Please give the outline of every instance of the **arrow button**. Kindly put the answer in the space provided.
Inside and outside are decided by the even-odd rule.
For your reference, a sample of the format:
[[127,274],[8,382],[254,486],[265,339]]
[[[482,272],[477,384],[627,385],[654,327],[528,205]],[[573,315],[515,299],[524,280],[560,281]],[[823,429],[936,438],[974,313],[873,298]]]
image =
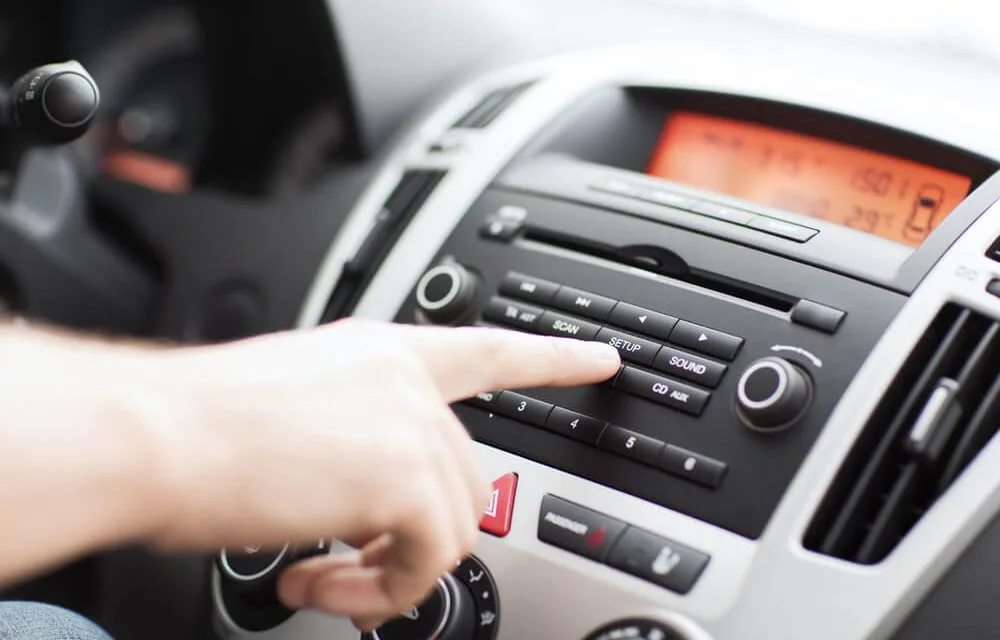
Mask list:
[[674,343],[700,352],[708,355],[732,361],[736,357],[744,342],[743,338],[684,321],[679,321],[671,333],[669,340]]
[[677,318],[623,302],[619,302],[611,312],[608,322],[613,325],[644,334],[663,341],[667,340],[677,322]]

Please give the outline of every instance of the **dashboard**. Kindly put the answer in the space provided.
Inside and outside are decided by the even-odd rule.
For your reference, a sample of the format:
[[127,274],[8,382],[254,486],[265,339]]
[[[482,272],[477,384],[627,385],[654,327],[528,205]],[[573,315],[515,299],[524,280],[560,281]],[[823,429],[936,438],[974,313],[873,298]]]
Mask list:
[[[971,637],[992,637],[994,627],[978,618],[928,624],[936,585],[956,574],[962,555],[992,521],[997,504],[998,316],[997,148],[991,135],[967,136],[957,122],[935,116],[956,103],[943,93],[926,94],[926,68],[895,69],[897,82],[885,87],[881,68],[828,70],[822,86],[749,50],[738,60],[703,45],[682,42],[613,47],[564,55],[483,75],[450,94],[407,132],[354,208],[314,280],[298,323],[305,328],[350,315],[406,323],[475,324],[610,343],[626,363],[609,383],[578,389],[496,389],[453,407],[476,440],[482,465],[497,479],[478,547],[431,595],[371,638],[770,639],[923,638],[942,628],[964,628]],[[337,544],[325,540],[315,546],[223,551],[212,579],[217,629],[225,638],[356,638],[350,623],[310,612],[291,613],[268,598],[276,571]],[[806,58],[823,55],[825,45],[802,50]],[[902,109],[919,93],[922,109]]]
[[[41,7],[0,9],[0,78],[9,82],[22,68],[61,54],[80,56],[101,86],[106,107],[90,135],[68,150],[34,156],[10,192],[0,183],[0,298],[13,272],[26,313],[73,326],[188,342],[214,342],[356,316],[400,323],[483,326],[606,342],[622,353],[622,370],[605,384],[569,389],[496,389],[453,405],[495,486],[476,549],[422,601],[364,640],[803,640],[926,640],[957,632],[970,639],[998,637],[993,601],[1000,586],[1000,450],[995,437],[1000,418],[1000,84],[994,67],[917,45],[897,47],[667,3],[575,0],[570,21],[565,0],[391,2],[289,1],[286,12],[230,1],[75,3],[51,2],[73,35],[46,49],[38,44],[51,25]],[[295,560],[340,549],[336,540],[223,551],[155,608],[143,601],[135,637],[182,636],[167,620],[182,596],[208,611],[205,634],[221,640],[359,640],[349,620],[280,607],[273,592],[277,575]],[[145,577],[119,567],[124,592]]]

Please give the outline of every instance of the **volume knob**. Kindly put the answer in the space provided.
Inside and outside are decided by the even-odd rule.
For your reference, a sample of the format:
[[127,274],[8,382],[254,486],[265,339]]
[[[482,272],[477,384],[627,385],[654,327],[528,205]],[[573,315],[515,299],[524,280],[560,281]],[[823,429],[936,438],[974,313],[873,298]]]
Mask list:
[[420,310],[427,319],[437,324],[450,324],[458,320],[471,310],[475,297],[477,286],[477,278],[460,264],[448,261],[432,267],[419,280],[416,290],[416,299]]
[[789,426],[799,419],[808,408],[812,400],[812,384],[808,375],[801,369],[785,359],[776,357],[767,357],[758,360],[749,366],[740,379],[737,386],[737,409],[746,424],[752,428],[767,431],[778,430]]

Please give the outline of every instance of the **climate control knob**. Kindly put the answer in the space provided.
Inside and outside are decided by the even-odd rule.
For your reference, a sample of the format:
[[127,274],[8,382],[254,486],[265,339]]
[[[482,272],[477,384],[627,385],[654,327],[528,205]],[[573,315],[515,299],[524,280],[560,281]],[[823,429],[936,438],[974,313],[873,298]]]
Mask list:
[[373,640],[472,640],[476,625],[476,605],[468,588],[457,581],[450,573],[439,580],[436,587],[428,598],[418,606],[413,607],[402,615],[386,623],[372,634]]
[[417,285],[416,292],[416,300],[422,314],[429,320],[437,324],[450,324],[462,318],[472,308],[477,288],[477,278],[462,266],[454,262],[446,261],[433,267],[423,274]]
[[739,380],[737,387],[737,411],[748,426],[754,429],[765,431],[779,430],[789,426],[799,419],[808,408],[812,400],[812,383],[810,377],[796,365],[782,358],[776,357],[766,357],[756,361],[748,367]]

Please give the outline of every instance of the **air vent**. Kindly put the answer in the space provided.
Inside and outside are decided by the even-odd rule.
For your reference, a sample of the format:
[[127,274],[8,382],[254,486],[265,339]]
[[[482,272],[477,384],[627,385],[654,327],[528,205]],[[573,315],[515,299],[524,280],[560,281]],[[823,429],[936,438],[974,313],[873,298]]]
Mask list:
[[486,95],[478,104],[454,124],[452,128],[481,129],[486,128],[528,88],[533,83],[525,83],[520,85],[495,90]]
[[1000,323],[973,311],[953,304],[944,307],[917,345],[878,406],[833,484],[806,536],[805,546],[814,551],[861,564],[876,564],[885,558],[963,471],[1000,427]]
[[373,223],[366,238],[352,260],[346,263],[323,316],[322,322],[330,322],[348,315],[356,304],[365,288],[404,230],[429,197],[445,175],[445,171],[423,170],[413,170],[404,174]]

